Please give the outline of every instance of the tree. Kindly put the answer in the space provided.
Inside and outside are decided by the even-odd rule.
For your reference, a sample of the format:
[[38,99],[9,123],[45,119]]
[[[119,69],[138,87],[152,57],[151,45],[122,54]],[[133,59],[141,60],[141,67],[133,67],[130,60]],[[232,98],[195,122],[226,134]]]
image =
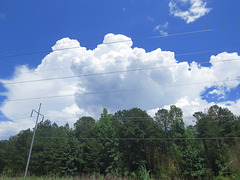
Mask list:
[[114,120],[118,122],[118,132],[120,140],[119,148],[125,163],[124,163],[126,170],[123,171],[137,172],[142,165],[146,165],[147,168],[150,168],[153,157],[153,153],[151,153],[153,150],[153,141],[150,139],[156,137],[155,132],[155,125],[153,119],[144,111],[138,108],[132,108],[134,109],[118,111],[114,115]]
[[184,126],[183,117],[183,113],[181,109],[176,107],[175,105],[172,105],[169,111],[165,109],[159,109],[155,115],[155,119],[158,124],[159,128],[163,131],[162,135],[166,138],[171,137],[181,137],[183,134],[185,129]]
[[185,132],[184,136],[186,139],[184,142],[184,148],[182,148],[183,152],[182,153],[182,157],[180,162],[181,166],[180,166],[182,170],[183,174],[186,178],[186,179],[190,179],[191,177],[200,178],[205,176],[206,178],[206,165],[204,156],[201,153],[201,143],[199,143],[199,141],[194,138],[196,138],[196,134],[195,129],[193,126],[188,126]]
[[169,119],[169,115],[168,110],[164,109],[160,109],[155,113],[155,117],[154,118],[158,125],[162,133],[163,137],[164,137],[168,138],[169,136],[169,132],[171,128],[172,123],[170,117]]
[[70,130],[69,129],[68,134],[66,145],[64,148],[63,156],[61,165],[62,173],[62,174],[75,176],[79,174],[79,173],[83,171],[82,164],[83,166],[83,150],[81,145],[80,147],[80,143],[74,134],[74,131]]
[[[43,176],[57,176],[70,175],[75,176],[87,173],[87,174],[98,173],[102,174],[127,175],[134,178],[151,177],[158,179],[192,179],[203,178],[212,179],[216,176],[220,175],[224,176],[233,175],[232,178],[240,178],[240,171],[239,166],[240,162],[239,153],[240,145],[238,139],[233,137],[240,137],[240,117],[236,117],[232,112],[227,109],[215,105],[203,112],[195,112],[194,116],[197,120],[195,126],[189,126],[185,128],[183,120],[183,113],[181,109],[175,106],[171,106],[169,110],[159,108],[153,120],[146,112],[138,108],[118,111],[113,115],[108,113],[105,107],[98,122],[91,117],[81,117],[74,125],[74,129],[70,128],[68,123],[64,126],[60,126],[47,120],[38,124],[38,128],[35,139],[29,169],[30,175]],[[25,169],[29,149],[32,137],[33,131],[29,129],[22,131],[5,141],[0,141],[0,173],[6,174],[10,176],[22,176]]]
[[92,131],[90,130],[94,127],[95,121],[92,117],[88,117],[84,116],[85,117],[81,117],[75,124],[74,122],[74,130],[76,138],[79,139],[80,142],[84,142],[84,138],[89,138],[87,137],[91,134],[88,133]]
[[97,136],[100,140],[102,147],[102,161],[105,162],[102,166],[103,170],[107,173],[115,174],[119,171],[121,164],[121,155],[119,151],[119,142],[116,129],[113,124],[112,119],[113,115],[112,114],[108,114],[108,112],[106,108],[104,108],[100,119],[96,124],[95,131]]
[[12,171],[16,173],[13,174],[19,174],[22,172],[24,172],[26,165],[29,151],[32,135],[32,133],[30,129],[26,129],[28,130],[23,130],[18,133],[15,137],[10,138],[11,143],[9,144],[11,149],[12,148],[13,148],[12,151],[9,151],[9,156],[11,157],[9,163],[11,166]]
[[7,141],[1,140],[0,143],[0,174],[1,174],[7,165],[7,161],[5,157],[7,157],[6,147]]
[[[223,166],[225,168],[227,161],[230,147],[229,147],[233,142],[227,139],[224,139],[224,137],[232,136],[234,133],[235,117],[227,108],[222,108],[216,105],[212,105],[206,112],[198,112],[194,113],[194,117],[197,119],[196,126],[197,131],[199,139],[200,138],[204,138],[203,141],[206,156],[208,167],[211,168],[215,176],[217,176],[220,172],[222,173]],[[229,171],[228,170],[224,172],[226,175]],[[208,139],[208,138],[213,138],[209,140]]]
[[[158,142],[158,146],[155,150],[154,155],[155,153],[155,161],[154,168],[155,166],[155,171],[159,178],[164,178],[165,176],[170,177],[174,177],[179,175],[180,174],[179,163],[181,160],[183,148],[183,140],[179,139],[179,140],[174,138],[182,138],[184,135],[185,129],[183,119],[183,114],[182,110],[174,105],[172,105],[169,110],[163,109],[159,109],[155,115],[155,121],[156,121],[161,133],[159,133],[159,138],[162,140]],[[163,158],[162,154],[165,154]]]
[[172,122],[171,127],[170,135],[173,137],[182,137],[185,131],[185,129],[183,119],[183,111],[179,108],[174,105],[173,104],[170,108],[169,113],[169,118],[171,122]]
[[80,152],[81,160],[79,158],[79,163],[81,172],[91,173],[92,172],[99,172],[100,162],[100,156],[101,156],[100,152],[101,148],[99,146],[99,142],[94,140],[95,130],[95,120],[91,117],[84,116],[79,119],[74,125],[74,129],[75,137],[78,139],[79,143],[79,147],[75,147],[79,150],[78,155]]
[[37,130],[35,139],[33,147],[31,160],[29,166],[29,171],[30,173],[38,176],[51,175],[61,175],[62,173],[61,169],[64,152],[67,142],[68,132],[69,130],[66,125],[65,127],[60,127],[55,123],[52,124],[50,120],[45,121],[38,124],[38,130]]

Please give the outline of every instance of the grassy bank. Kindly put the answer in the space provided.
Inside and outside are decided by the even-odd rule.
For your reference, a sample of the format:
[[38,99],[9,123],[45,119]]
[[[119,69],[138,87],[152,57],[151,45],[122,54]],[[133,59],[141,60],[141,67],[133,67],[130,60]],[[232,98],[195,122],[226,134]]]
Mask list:
[[14,177],[0,176],[0,180],[131,180],[130,178],[124,177],[105,176],[101,175],[84,175],[86,176],[69,177],[36,177],[34,176],[25,178],[23,177]]

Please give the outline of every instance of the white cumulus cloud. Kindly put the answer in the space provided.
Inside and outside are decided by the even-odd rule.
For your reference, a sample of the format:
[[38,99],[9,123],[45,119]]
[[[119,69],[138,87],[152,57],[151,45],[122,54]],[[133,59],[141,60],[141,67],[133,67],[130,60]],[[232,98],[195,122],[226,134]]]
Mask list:
[[[207,14],[211,11],[211,8],[206,8],[207,2],[203,0],[172,0],[169,2],[170,14],[176,16],[174,17],[179,17],[184,20],[188,23],[191,23],[195,21],[201,17]],[[187,9],[183,9],[186,8],[187,6]]]
[[[82,112],[84,116],[84,111],[79,109],[79,111],[76,111],[74,93],[76,92],[77,78],[61,79],[56,80],[34,81],[36,80],[53,78],[67,76],[75,76],[71,69],[72,58],[80,56],[82,51],[86,51],[86,49],[81,47],[77,41],[64,38],[56,43],[52,52],[45,57],[37,68],[31,69],[24,65],[17,68],[14,75],[14,78],[10,80],[0,80],[7,89],[6,95],[7,99],[1,107],[1,112],[12,121],[0,121],[0,139],[17,133],[21,130],[29,128],[34,126],[35,118],[29,118],[32,109],[38,110],[39,103],[42,103],[42,112],[45,116],[45,119],[49,119],[61,125],[65,124],[67,122],[73,122],[77,120],[78,114]],[[60,96],[65,95],[60,98],[53,98],[31,99],[37,97]],[[58,51],[59,49],[70,48],[73,47],[80,47],[77,49],[71,49]],[[17,83],[15,82],[29,81],[33,80],[33,82],[25,83]],[[65,96],[66,95],[74,95],[72,96]],[[72,111],[68,110],[72,108]],[[27,100],[20,100],[25,99]],[[11,101],[16,100],[18,101]]]
[[[7,80],[0,80],[7,90],[5,103],[0,107],[2,113],[11,120],[0,122],[0,138],[6,138],[24,129],[33,127],[35,118],[28,118],[29,114],[33,108],[37,109],[40,102],[43,104],[41,113],[54,122],[63,125],[67,122],[73,124],[79,116],[88,115],[95,117],[99,117],[103,107],[106,107],[112,113],[118,110],[139,107],[147,111],[152,115],[156,112],[157,108],[166,108],[173,104],[178,106],[183,109],[185,120],[187,124],[192,124],[192,113],[201,110],[213,104],[201,98],[201,94],[207,89],[213,87],[220,89],[230,90],[238,86],[240,73],[238,69],[233,67],[240,67],[240,58],[237,53],[230,53],[224,52],[210,58],[211,66],[205,67],[195,62],[190,63],[186,62],[178,62],[173,51],[163,51],[159,48],[150,52],[146,52],[143,48],[132,47],[133,43],[131,38],[121,35],[107,34],[104,38],[103,43],[98,45],[95,49],[91,50],[81,47],[78,41],[67,38],[59,40],[53,48],[53,51],[44,58],[39,66],[34,69],[30,69],[26,66],[22,66],[17,68],[13,79]],[[233,110],[234,113],[239,114],[240,100],[234,102],[230,101],[221,103],[220,105],[230,104],[229,108]],[[43,81],[38,81],[26,83],[13,83],[16,82],[34,80],[40,79],[46,79]],[[60,77],[66,78],[51,80],[45,80]],[[40,99],[28,99],[35,97],[44,97]],[[23,99],[18,101],[12,101],[10,100]]]

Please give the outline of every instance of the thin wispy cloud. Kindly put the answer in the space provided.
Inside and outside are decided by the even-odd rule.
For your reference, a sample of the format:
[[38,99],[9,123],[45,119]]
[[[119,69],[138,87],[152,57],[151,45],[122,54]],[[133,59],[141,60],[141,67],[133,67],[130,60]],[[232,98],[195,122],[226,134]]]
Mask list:
[[154,22],[154,18],[150,16],[147,16],[147,20],[151,22]]
[[[190,23],[194,22],[201,17],[209,13],[212,9],[212,8],[205,7],[207,6],[207,2],[202,0],[172,0],[169,2],[170,14],[180,18],[186,21],[186,23]],[[185,8],[187,8],[187,10],[182,10]]]
[[0,20],[6,20],[6,15],[4,13],[0,13]]
[[164,22],[166,23],[162,25],[161,24],[157,25],[154,29],[154,31],[156,31],[160,33],[160,35],[167,36],[168,34],[166,31],[168,27],[168,22]]

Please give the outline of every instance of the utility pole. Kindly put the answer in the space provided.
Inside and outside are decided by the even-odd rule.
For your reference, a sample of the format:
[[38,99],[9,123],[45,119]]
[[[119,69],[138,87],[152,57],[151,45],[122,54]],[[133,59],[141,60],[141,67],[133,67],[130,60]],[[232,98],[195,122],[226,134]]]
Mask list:
[[40,113],[41,107],[41,103],[40,103],[38,111],[37,111],[33,109],[31,113],[31,117],[30,115],[31,118],[33,114],[33,112],[37,113],[36,123],[35,126],[32,140],[30,149],[28,158],[26,167],[24,177],[24,179],[27,175],[28,168],[30,160],[32,149],[35,136],[35,135],[37,128],[38,120],[39,116],[42,116],[42,121],[44,120],[44,116],[41,114]]

